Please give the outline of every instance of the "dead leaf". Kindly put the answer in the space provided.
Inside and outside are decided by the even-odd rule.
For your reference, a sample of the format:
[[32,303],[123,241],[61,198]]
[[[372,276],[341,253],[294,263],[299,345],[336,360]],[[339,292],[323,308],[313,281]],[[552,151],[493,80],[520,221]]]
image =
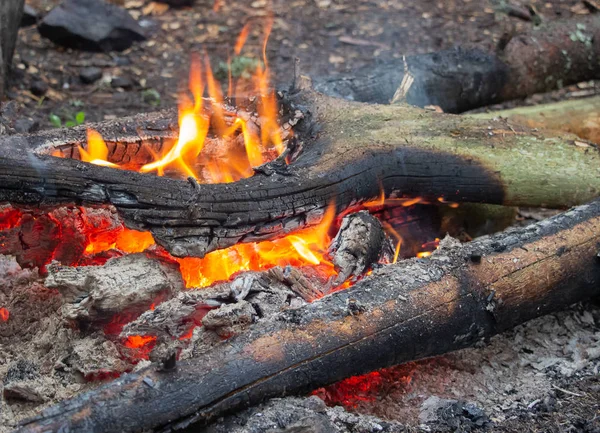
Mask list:
[[151,15],[158,16],[163,14],[167,11],[169,10],[169,5],[163,3],[151,2],[141,10],[144,15]]

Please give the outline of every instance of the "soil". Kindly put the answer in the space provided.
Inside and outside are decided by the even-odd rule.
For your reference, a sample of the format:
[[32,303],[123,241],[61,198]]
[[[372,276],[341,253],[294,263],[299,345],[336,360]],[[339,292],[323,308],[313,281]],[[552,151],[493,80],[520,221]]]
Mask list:
[[[299,57],[302,72],[316,79],[336,73],[352,73],[352,69],[400,55],[428,52],[458,45],[475,45],[493,49],[503,37],[534,25],[499,11],[502,0],[351,0],[274,0],[272,5],[267,1],[220,0],[220,8],[215,12],[213,0],[198,0],[192,8],[174,9],[144,0],[117,0],[149,31],[149,39],[121,53],[86,53],[59,47],[39,36],[35,25],[20,30],[9,97],[20,105],[20,115],[32,118],[39,128],[53,128],[49,115],[57,115],[63,122],[84,111],[86,122],[105,120],[175,106],[179,85],[186,80],[191,51],[207,52],[214,67],[226,61],[244,24],[251,23],[251,34],[242,56],[260,59],[265,18],[273,11],[274,23],[267,53],[277,86],[287,86],[293,79],[294,59]],[[398,421],[409,431],[467,431],[464,425],[457,426],[442,422],[419,426],[423,403],[430,397],[474,402],[492,420],[486,431],[509,432],[600,432],[600,310],[596,304],[588,304],[537,320],[493,339],[489,345],[395,368],[390,375],[395,379],[369,393],[369,399],[348,405],[349,410]],[[73,358],[75,331],[61,326],[59,294],[43,287],[35,271],[22,270],[10,260],[0,259],[1,278],[11,272],[11,284],[0,284],[0,301],[18,305],[29,321],[0,333],[0,376],[6,386],[10,371],[27,376],[21,378],[47,405],[95,385],[83,380],[86,365],[81,358]],[[536,0],[522,3],[531,6],[545,21],[589,12],[581,0]],[[41,406],[32,402],[7,405],[3,399],[0,405],[0,432],[8,431],[16,421],[37,412]],[[547,95],[538,95],[518,103],[534,103],[551,99],[584,96],[600,92],[593,83],[585,83]],[[101,67],[104,76],[94,84],[83,84],[79,77],[80,69],[91,66]],[[59,0],[30,0],[26,2],[43,13],[58,4]],[[29,375],[27,365],[18,363],[34,354],[39,358],[39,371]],[[134,80],[132,89],[111,88],[111,80],[118,77]],[[39,88],[40,80],[50,88],[44,97],[35,96],[31,89]],[[91,336],[82,355],[94,350],[95,340]],[[74,370],[81,377],[78,382],[69,377]]]
[[[33,118],[41,128],[53,127],[48,118],[52,114],[59,116],[63,122],[74,117],[79,112],[84,112],[86,121],[97,121],[175,106],[179,85],[186,80],[190,54],[195,51],[208,53],[214,68],[226,61],[244,24],[250,23],[250,35],[241,56],[259,59],[266,18],[272,11],[274,18],[267,54],[277,85],[286,87],[293,80],[294,59],[299,58],[301,71],[317,80],[335,73],[351,74],[354,68],[392,57],[438,50],[459,45],[475,45],[493,49],[504,36],[530,28],[533,24],[500,11],[505,0],[447,0],[443,1],[377,0],[334,1],[330,0],[258,0],[251,2],[236,0],[219,0],[220,8],[215,12],[213,0],[197,0],[192,8],[175,9],[147,0],[111,0],[124,6],[147,30],[150,38],[121,53],[87,53],[59,47],[41,37],[35,26],[21,29],[14,62],[14,78],[9,97],[24,105],[22,114]],[[545,21],[589,12],[582,1],[576,0],[526,1]],[[95,65],[103,70],[103,78],[94,84],[83,84],[79,77],[80,69]],[[44,13],[57,4],[60,0],[28,0],[27,3]],[[132,79],[135,85],[129,90],[111,88],[112,78]],[[559,93],[559,97],[575,92],[574,97],[594,93],[595,89],[587,84],[582,89],[572,88]],[[41,80],[50,88],[44,97],[35,96],[31,89],[37,89]]]

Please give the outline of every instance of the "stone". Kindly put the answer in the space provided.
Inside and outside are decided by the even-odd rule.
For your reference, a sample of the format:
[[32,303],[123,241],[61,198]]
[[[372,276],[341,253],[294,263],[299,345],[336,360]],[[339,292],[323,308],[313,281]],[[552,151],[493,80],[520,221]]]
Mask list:
[[14,122],[13,127],[16,133],[21,133],[19,134],[27,133],[31,133],[36,131],[39,127],[39,123],[35,120],[31,118],[27,117],[23,117],[18,119]]
[[133,88],[134,86],[134,82],[130,78],[124,77],[114,77],[111,81],[111,87],[114,88],[122,88],[127,90]]
[[146,39],[144,31],[134,18],[123,9],[113,4],[109,4],[101,0],[66,0],[55,8],[42,19],[38,27],[40,34],[59,45],[82,50],[93,51],[121,51],[130,47],[134,42]]
[[27,4],[24,5],[23,14],[20,23],[20,27],[26,27],[31,26],[37,24],[39,18],[39,14],[37,10],[31,6]]
[[99,80],[102,77],[103,73],[102,69],[95,67],[85,67],[80,70],[79,75],[81,81],[85,84],[92,84]]
[[37,96],[41,96],[45,95],[49,88],[48,84],[45,82],[41,80],[35,80],[30,86],[30,90],[33,94]]

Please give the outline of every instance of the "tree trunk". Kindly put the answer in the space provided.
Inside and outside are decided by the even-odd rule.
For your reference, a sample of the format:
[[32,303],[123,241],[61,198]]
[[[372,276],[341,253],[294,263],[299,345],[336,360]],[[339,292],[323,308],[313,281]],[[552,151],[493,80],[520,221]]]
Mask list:
[[386,104],[395,99],[419,106],[438,105],[446,112],[457,113],[503,101],[521,98],[537,93],[550,91],[566,85],[597,78],[600,73],[600,13],[587,16],[550,22],[521,35],[514,36],[501,51],[496,54],[477,49],[454,49],[422,55],[407,56],[404,61],[398,58],[382,64],[369,65],[355,72],[352,76],[328,78],[319,82],[316,89],[327,94],[364,102],[373,102]]
[[[600,195],[600,151],[595,145],[575,141],[574,137],[545,135],[503,121],[483,120],[426,111],[403,105],[368,105],[331,98],[309,92],[300,92],[291,109],[303,108],[307,117],[295,127],[296,143],[301,143],[302,152],[287,166],[281,158],[260,168],[253,177],[229,184],[199,185],[195,183],[114,169],[46,155],[56,147],[85,141],[86,127],[51,131],[29,136],[13,136],[0,140],[0,200],[16,203],[53,205],[58,203],[113,204],[130,227],[153,232],[156,241],[176,256],[202,256],[208,252],[236,244],[274,238],[302,227],[318,223],[331,202],[335,202],[338,213],[360,202],[379,198],[382,187],[387,196],[420,197],[426,201],[478,202],[519,206],[567,207],[585,202]],[[119,142],[113,148],[113,156],[131,158],[141,152],[140,142],[161,141],[176,134],[171,128],[174,117],[159,113],[95,126],[109,142]]]
[[15,47],[24,4],[24,0],[2,0],[0,3],[0,102],[3,98],[11,67],[13,54]]
[[259,321],[247,332],[196,358],[179,363],[175,369],[160,371],[152,366],[48,409],[39,416],[22,424],[21,433],[69,431],[86,432],[134,432],[167,426],[177,428],[199,421],[205,421],[276,396],[302,394],[345,378],[408,361],[440,354],[466,347],[533,318],[600,294],[600,263],[598,259],[600,236],[600,199],[529,227],[517,229],[462,245],[446,240],[430,259],[412,259],[379,269],[346,291],[338,292],[301,308],[288,310],[272,318]]
[[503,118],[512,123],[522,124],[531,128],[538,128],[551,131],[560,131],[573,133],[582,138],[600,145],[600,95],[588,98],[568,100],[555,103],[515,108],[511,109],[474,114],[471,117],[482,119]]

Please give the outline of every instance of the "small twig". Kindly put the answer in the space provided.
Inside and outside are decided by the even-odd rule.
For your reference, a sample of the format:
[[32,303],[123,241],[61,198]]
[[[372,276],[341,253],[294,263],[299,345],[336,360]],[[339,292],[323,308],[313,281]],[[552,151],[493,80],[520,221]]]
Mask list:
[[552,388],[562,392],[562,393],[573,396],[580,397],[584,397],[584,395],[569,391],[559,387],[555,385],[552,385]]

